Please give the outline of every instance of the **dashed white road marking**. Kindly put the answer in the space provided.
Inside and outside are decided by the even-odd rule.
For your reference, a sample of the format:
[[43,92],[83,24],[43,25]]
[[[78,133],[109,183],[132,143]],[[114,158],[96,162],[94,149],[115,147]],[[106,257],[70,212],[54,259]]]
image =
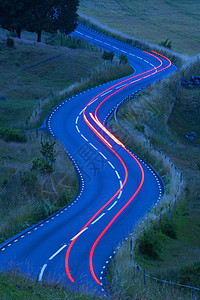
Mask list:
[[98,150],[92,143],[88,143],[96,150]]
[[101,95],[101,97],[113,91],[111,90],[110,90],[106,92]]
[[117,201],[115,201],[111,207],[107,209],[110,210],[116,205]]
[[111,46],[111,44],[104,42],[105,45]]
[[76,30],[75,32],[81,35],[84,35],[82,33]]
[[89,140],[82,134],[81,133],[82,138],[87,141]]
[[110,161],[108,161],[109,164],[114,170],[115,168]]
[[120,179],[119,173],[115,170],[115,172],[118,178]]
[[47,267],[47,264],[44,264],[40,272],[39,277],[39,282],[43,281],[42,280],[43,275],[46,267]]
[[118,200],[121,196],[122,192],[122,190],[121,190],[117,198]]
[[112,46],[114,49],[119,50],[120,50],[120,49],[114,46]]
[[94,224],[101,218],[106,214],[104,212],[103,214],[99,216],[96,220],[91,223],[93,225]]
[[106,156],[103,156],[105,155],[101,152],[99,152],[100,155],[106,160],[107,160]]
[[88,229],[88,227],[87,227],[81,231],[75,236],[70,240],[72,241],[77,237],[81,235],[82,233]]
[[62,247],[49,258],[49,260],[51,260],[64,249],[67,245],[63,245]]

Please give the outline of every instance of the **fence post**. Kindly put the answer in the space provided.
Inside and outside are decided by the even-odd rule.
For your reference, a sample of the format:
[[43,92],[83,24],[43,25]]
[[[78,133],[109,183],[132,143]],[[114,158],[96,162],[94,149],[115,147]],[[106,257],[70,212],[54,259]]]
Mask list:
[[137,277],[139,277],[139,266],[137,264]]
[[173,286],[171,280],[170,283],[171,295],[172,297]]
[[192,288],[192,300],[194,299],[194,288]]
[[145,288],[146,286],[146,278],[145,269],[143,272],[144,286]]
[[132,238],[130,240],[130,260],[132,260],[133,249]]

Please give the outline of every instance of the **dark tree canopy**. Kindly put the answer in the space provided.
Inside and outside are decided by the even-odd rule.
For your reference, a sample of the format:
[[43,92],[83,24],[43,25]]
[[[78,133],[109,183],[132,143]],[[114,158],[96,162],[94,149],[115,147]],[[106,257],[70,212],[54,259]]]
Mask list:
[[28,0],[0,0],[0,26],[4,29],[6,29],[10,31],[16,31],[18,37],[20,38],[22,28],[23,29],[25,29],[29,21],[27,12],[29,8],[29,5],[30,1]]
[[21,30],[26,30],[38,33],[38,42],[42,41],[41,40],[41,34],[43,30],[47,32],[54,33],[59,30],[66,34],[70,33],[76,28],[77,24],[77,18],[78,16],[77,11],[79,3],[79,0],[33,0],[35,1],[27,0],[0,0],[0,26],[5,29],[12,31],[16,31],[19,38],[20,36]]

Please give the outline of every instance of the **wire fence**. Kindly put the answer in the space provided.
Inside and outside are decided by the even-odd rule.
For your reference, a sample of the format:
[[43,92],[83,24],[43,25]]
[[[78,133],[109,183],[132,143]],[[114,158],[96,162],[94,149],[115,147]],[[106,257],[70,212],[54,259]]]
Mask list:
[[191,296],[192,300],[196,298],[195,295],[195,291],[197,292],[196,295],[198,297],[200,297],[200,288],[199,288],[192,286],[178,283],[172,282],[174,281],[163,280],[156,277],[150,275],[145,272],[145,270],[138,265],[136,266],[135,267],[137,275],[137,277],[139,277],[139,273],[142,272],[143,282],[144,287],[148,286],[147,285],[147,278],[152,279],[156,282],[157,286],[159,283],[164,284],[169,286],[170,290],[171,297],[172,295],[173,297],[173,292],[174,286],[181,288],[186,288],[191,290]]

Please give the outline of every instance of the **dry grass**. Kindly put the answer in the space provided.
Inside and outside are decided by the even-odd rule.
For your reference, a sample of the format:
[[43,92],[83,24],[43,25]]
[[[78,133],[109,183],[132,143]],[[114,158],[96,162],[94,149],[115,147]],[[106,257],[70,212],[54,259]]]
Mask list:
[[198,0],[196,0],[191,3],[187,1],[176,1],[172,0],[168,1],[162,0],[163,1],[157,0],[145,2],[137,0],[135,1],[125,0],[121,1],[117,0],[107,0],[102,3],[96,0],[80,0],[80,8],[79,10],[82,16],[85,15],[89,17],[92,22],[98,22],[109,27],[111,31],[114,29],[120,32],[139,39],[147,41],[151,43],[158,44],[162,41],[166,40],[167,38],[172,41],[172,47],[174,51],[184,54],[195,55],[199,52],[199,37],[200,15],[200,4]]

